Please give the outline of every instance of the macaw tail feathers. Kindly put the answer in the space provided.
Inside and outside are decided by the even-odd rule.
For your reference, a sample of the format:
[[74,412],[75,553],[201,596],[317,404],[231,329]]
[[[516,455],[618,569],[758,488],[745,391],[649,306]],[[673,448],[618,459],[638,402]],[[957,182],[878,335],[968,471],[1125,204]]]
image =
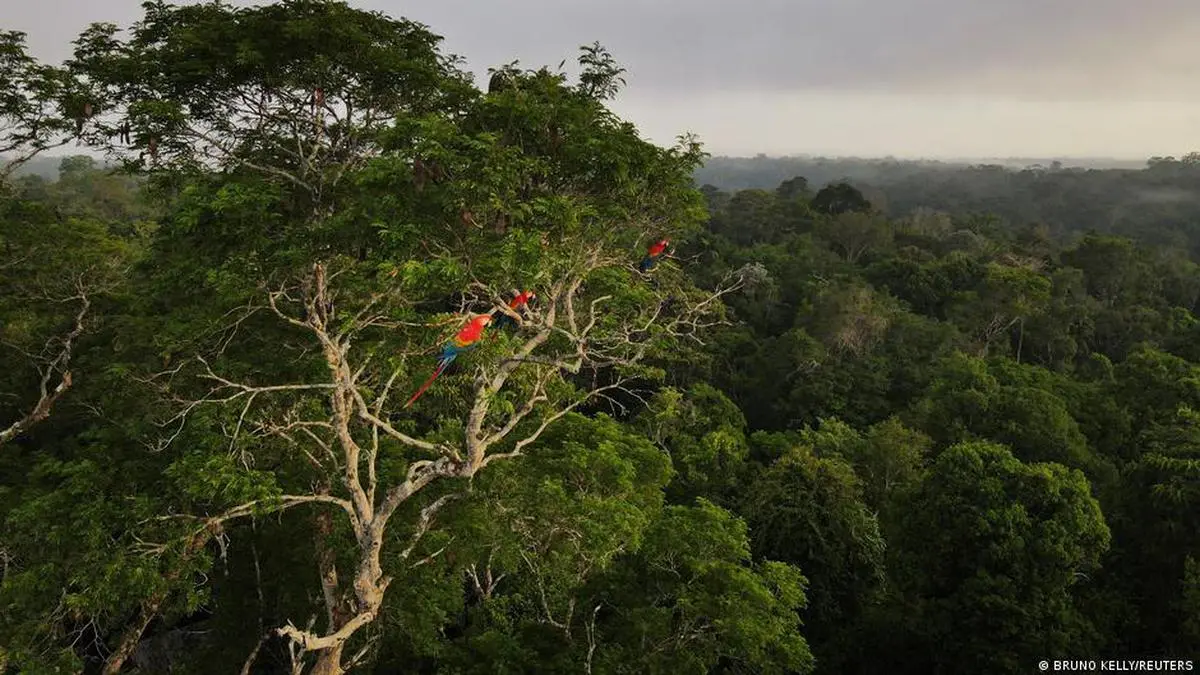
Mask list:
[[454,359],[454,353],[447,357],[440,359],[439,364],[433,373],[412,396],[405,405],[404,408],[410,407],[429,387],[434,381]]
[[654,267],[657,263],[657,259],[650,256],[646,256],[641,262],[639,266],[640,271],[644,272],[648,271]]

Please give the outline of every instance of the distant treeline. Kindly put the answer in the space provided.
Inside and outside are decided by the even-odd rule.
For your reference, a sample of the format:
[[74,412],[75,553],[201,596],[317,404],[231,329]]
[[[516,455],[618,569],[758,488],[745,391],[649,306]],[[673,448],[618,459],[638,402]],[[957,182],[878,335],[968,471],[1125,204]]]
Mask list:
[[1009,170],[1036,169],[1141,169],[1148,165],[1147,160],[1127,160],[1107,158],[1023,158],[940,160],[905,160],[893,158],[823,157],[802,156],[772,157],[760,155],[754,157],[714,156],[694,173],[699,184],[710,184],[725,190],[756,189],[772,189],[785,180],[800,175],[808,179],[809,184],[817,188],[829,183],[845,180],[873,183],[887,183],[913,176],[958,171],[974,166],[1002,167]]
[[1016,226],[1041,225],[1058,235],[1090,231],[1129,236],[1148,245],[1187,250],[1193,256],[1200,254],[1200,152],[1181,157],[1152,157],[1142,165],[1122,168],[1068,167],[1064,162],[1034,163],[1019,169],[999,164],[958,164],[934,161],[914,161],[812,158],[713,158],[695,173],[697,183],[727,190],[757,189],[772,190],[784,181],[801,175],[813,189],[844,180],[865,193],[878,209],[892,217],[904,217],[921,208],[954,213],[990,214]]

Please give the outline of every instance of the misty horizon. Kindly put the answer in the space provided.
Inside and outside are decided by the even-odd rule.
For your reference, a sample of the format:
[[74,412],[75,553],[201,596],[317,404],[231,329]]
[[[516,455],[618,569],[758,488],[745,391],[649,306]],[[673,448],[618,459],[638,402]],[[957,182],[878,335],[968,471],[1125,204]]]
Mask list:
[[[709,150],[710,160],[715,159],[734,161],[775,160],[818,160],[880,162],[893,161],[905,163],[918,163],[973,164],[990,162],[1023,163],[1030,164],[1060,162],[1066,167],[1072,166],[1071,162],[1085,163],[1089,165],[1109,163],[1123,165],[1135,164],[1144,165],[1156,158],[1173,158],[1177,160],[1188,154],[1184,152],[1167,155],[1128,156],[1108,155],[996,155],[992,156],[902,155],[828,154],[801,152],[782,154],[763,152],[743,154],[731,154],[717,153]],[[38,154],[32,161],[56,160],[78,156],[90,156],[101,162],[106,161],[102,154],[91,148],[80,147],[70,150],[59,148],[50,149]]]
[[[486,83],[487,69],[515,61],[527,69],[566,62],[570,74],[580,45],[600,41],[626,70],[627,85],[610,108],[636,125],[648,140],[669,146],[680,133],[695,132],[712,155],[749,158],[758,154],[929,159],[1034,157],[1109,158],[1124,162],[1157,156],[1180,156],[1200,147],[1200,92],[1190,81],[1200,67],[1200,4],[1189,0],[1148,0],[1142,3],[1095,0],[1085,7],[1072,0],[1012,0],[1002,3],[943,0],[750,0],[735,11],[713,2],[562,2],[515,0],[501,6],[464,0],[350,0],[352,6],[422,23],[443,37],[442,52],[461,56],[479,84]],[[126,28],[143,16],[139,0],[45,0],[39,3],[9,3],[0,10],[0,27],[26,32],[32,54],[57,64],[70,56],[71,41],[92,22],[112,22]],[[238,0],[236,6],[265,4]]]

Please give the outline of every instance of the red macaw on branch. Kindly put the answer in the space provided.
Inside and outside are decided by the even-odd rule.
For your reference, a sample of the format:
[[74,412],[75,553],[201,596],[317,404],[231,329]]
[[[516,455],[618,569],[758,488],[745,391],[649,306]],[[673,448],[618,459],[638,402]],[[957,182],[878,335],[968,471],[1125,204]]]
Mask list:
[[412,405],[458,355],[476,346],[482,337],[485,328],[491,321],[493,317],[489,314],[484,314],[473,319],[451,340],[444,345],[436,369],[426,382],[420,387],[403,407],[407,408]]
[[664,254],[670,243],[668,239],[662,239],[649,247],[646,257],[640,262],[639,269],[642,272],[646,272],[653,268]]
[[[508,308],[517,313],[531,301],[536,299],[536,294],[530,290],[526,290],[516,295],[508,304]],[[495,324],[497,329],[500,329],[516,323],[512,316],[504,312],[499,312],[500,315]]]

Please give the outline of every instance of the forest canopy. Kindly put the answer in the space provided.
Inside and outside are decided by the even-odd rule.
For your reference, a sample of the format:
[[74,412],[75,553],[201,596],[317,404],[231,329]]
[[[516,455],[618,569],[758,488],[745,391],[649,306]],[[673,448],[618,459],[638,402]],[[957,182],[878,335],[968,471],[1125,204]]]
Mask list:
[[[661,148],[607,107],[623,87],[623,68],[599,43],[580,48],[576,71],[498,66],[480,88],[427,26],[325,0],[295,0],[258,7],[148,3],[136,25],[95,24],[78,37],[72,59],[55,67],[34,60],[21,33],[0,33],[0,59],[11,76],[0,83],[0,370],[0,673],[496,673],[1027,673],[1042,659],[1190,658],[1200,646],[1200,439],[1200,277],[1189,200],[1158,200],[1111,219],[1111,209],[1146,190],[1190,190],[1191,161],[1157,161],[1142,171],[939,169],[873,184],[797,172],[761,186],[724,190],[701,179],[707,154],[692,134]],[[61,156],[51,178],[28,169],[71,142],[92,154]]]

